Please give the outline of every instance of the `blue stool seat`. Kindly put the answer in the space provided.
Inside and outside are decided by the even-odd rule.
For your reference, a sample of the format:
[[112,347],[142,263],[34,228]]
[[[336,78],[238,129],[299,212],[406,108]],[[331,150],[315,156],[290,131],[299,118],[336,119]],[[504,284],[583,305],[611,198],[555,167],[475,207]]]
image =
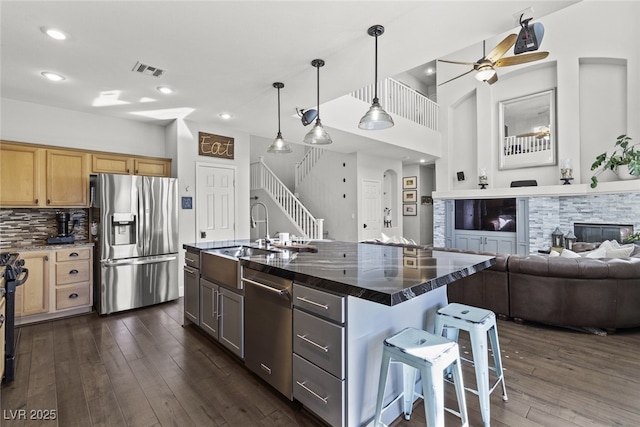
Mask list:
[[[461,418],[462,426],[468,426],[468,420],[460,360],[457,343],[447,339],[416,328],[406,328],[391,337],[384,340],[384,344],[374,423],[374,427],[382,426],[381,418],[383,411],[402,396],[404,403],[404,415],[406,419],[410,419],[414,397],[422,397],[424,401],[425,413],[428,427],[444,427],[444,410],[450,412]],[[390,363],[403,363],[403,393],[384,408],[382,407],[388,372]],[[444,406],[444,372],[451,367],[458,403],[459,411],[455,411]],[[423,395],[419,395],[415,391],[416,374],[419,370],[421,376]]]
[[[490,423],[490,395],[498,384],[502,384],[502,397],[503,401],[508,401],[498,338],[495,314],[489,310],[457,303],[452,303],[438,310],[436,315],[435,332],[439,337],[443,334],[457,342],[460,329],[468,332],[471,341],[473,360],[461,359],[474,365],[476,377],[477,390],[466,387],[465,389],[479,396],[481,413],[484,425],[488,427]],[[489,366],[489,362],[487,342],[488,335],[493,356],[493,366]],[[497,379],[494,384],[490,385],[489,376],[489,369],[496,373]]]

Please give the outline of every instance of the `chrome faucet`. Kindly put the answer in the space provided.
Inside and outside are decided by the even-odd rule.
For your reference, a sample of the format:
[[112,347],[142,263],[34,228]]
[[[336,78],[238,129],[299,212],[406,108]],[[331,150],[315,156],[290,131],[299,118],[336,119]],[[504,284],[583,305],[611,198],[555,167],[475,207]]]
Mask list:
[[[267,208],[265,204],[261,202],[256,202],[251,205],[250,210],[250,224],[251,228],[257,228],[257,223],[264,222],[265,224],[265,238],[269,238],[268,216],[268,212]],[[253,211],[255,206],[262,206],[264,210],[264,220],[257,220],[254,218]]]

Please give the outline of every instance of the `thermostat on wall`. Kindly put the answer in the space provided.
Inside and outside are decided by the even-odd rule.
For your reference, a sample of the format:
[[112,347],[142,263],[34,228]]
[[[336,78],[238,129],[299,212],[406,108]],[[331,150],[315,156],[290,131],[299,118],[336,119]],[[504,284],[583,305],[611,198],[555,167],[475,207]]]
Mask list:
[[187,196],[181,198],[182,205],[182,209],[191,209],[193,208],[192,201],[192,197]]

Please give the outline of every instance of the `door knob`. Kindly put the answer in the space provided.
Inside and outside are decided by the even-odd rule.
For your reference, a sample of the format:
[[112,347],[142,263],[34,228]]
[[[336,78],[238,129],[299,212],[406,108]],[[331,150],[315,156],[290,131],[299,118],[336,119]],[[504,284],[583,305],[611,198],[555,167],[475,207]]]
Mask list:
[[363,227],[364,228],[366,229],[367,228],[367,224],[364,224]]
[[206,238],[206,233],[205,231],[201,231],[200,233],[200,237],[202,238]]

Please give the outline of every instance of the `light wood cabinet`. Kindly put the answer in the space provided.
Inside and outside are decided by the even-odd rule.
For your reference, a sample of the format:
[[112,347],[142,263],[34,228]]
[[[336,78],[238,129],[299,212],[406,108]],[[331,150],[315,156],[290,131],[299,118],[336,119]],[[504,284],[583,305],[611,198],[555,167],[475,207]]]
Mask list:
[[42,195],[44,178],[43,169],[43,155],[45,150],[37,147],[17,144],[13,144],[2,142],[0,146],[0,206],[34,207],[44,203]]
[[27,282],[16,288],[15,299],[15,316],[20,317],[49,312],[49,281],[50,263],[51,251],[26,252],[21,253],[21,257],[25,262],[25,267],[29,270]]
[[92,302],[92,288],[91,284],[92,270],[92,250],[89,248],[72,248],[56,251],[55,278],[55,310],[62,310],[85,306],[91,306]]
[[47,167],[46,191],[47,195],[46,205],[53,207],[88,207],[89,176],[87,164],[87,154],[79,151],[61,150],[54,150],[48,149],[46,153]]
[[130,174],[152,176],[171,177],[171,160],[167,159],[139,157],[105,153],[92,153],[91,173],[101,173]]
[[96,174],[100,173],[127,174],[131,174],[133,170],[133,159],[127,156],[115,154],[99,153],[96,154],[92,154],[92,167],[91,172]]
[[171,177],[171,160],[160,159],[138,158],[134,158],[134,174],[139,175]]

